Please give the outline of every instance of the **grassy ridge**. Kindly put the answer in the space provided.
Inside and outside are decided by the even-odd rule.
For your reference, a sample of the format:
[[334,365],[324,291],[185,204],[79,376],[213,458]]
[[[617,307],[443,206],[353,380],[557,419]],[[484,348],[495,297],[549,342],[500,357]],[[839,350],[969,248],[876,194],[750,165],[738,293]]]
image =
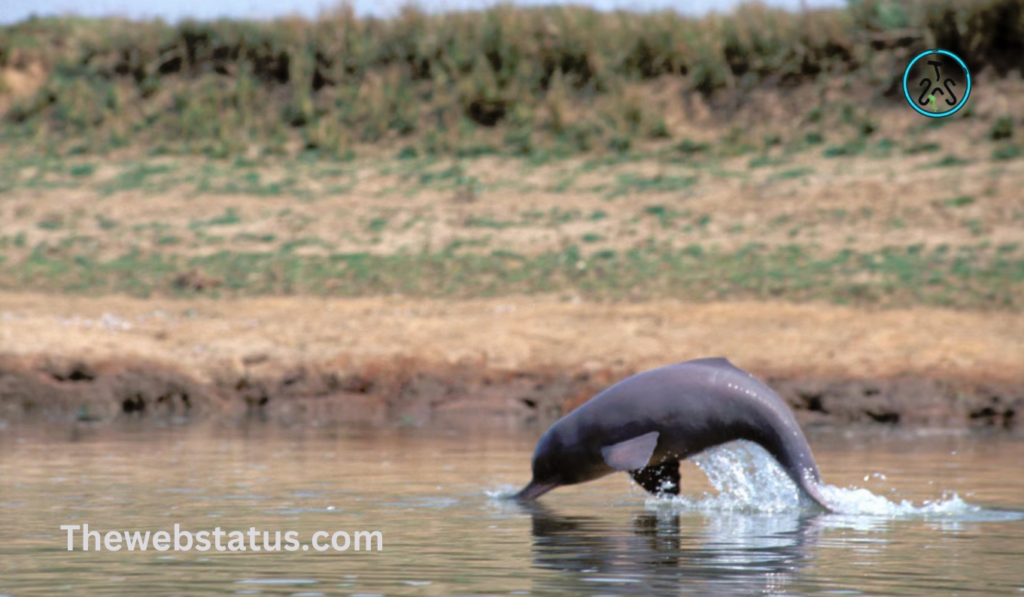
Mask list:
[[879,91],[890,87],[896,74],[868,68],[879,53],[942,47],[961,54],[976,73],[990,66],[1000,75],[1018,66],[1024,51],[1024,0],[856,0],[845,10],[816,10],[799,15],[754,4],[727,15],[693,19],[674,14],[602,13],[579,7],[521,8],[502,6],[478,12],[427,15],[412,8],[389,20],[357,18],[345,7],[314,20],[188,22],[177,25],[69,18],[36,19],[0,29],[0,69],[41,63],[48,77],[36,94],[12,103],[5,116],[2,137],[54,153],[87,153],[139,145],[161,152],[191,152],[217,156],[294,153],[297,148],[345,158],[359,145],[387,143],[404,146],[406,154],[562,151],[627,151],[638,143],[675,137],[667,103],[650,101],[650,90],[670,83],[717,106],[734,106],[753,88],[801,85],[841,74]]

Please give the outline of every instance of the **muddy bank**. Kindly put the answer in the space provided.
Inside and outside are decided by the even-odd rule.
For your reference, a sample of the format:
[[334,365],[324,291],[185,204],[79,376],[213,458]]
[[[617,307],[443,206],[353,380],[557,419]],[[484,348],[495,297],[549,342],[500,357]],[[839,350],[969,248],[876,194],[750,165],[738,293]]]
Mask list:
[[[260,372],[259,362],[242,374],[228,370],[215,372],[212,382],[204,382],[166,364],[141,360],[94,362],[47,357],[27,358],[0,358],[0,419],[6,423],[52,420],[105,423],[134,419],[181,423],[212,419],[231,421],[255,419],[281,425],[316,426],[354,424],[380,426],[424,426],[466,422],[514,427],[543,427],[630,372],[624,369],[500,370],[477,364],[443,365],[402,358],[365,363],[359,366],[326,363]],[[1024,386],[1019,384],[906,376],[884,379],[782,378],[770,375],[764,376],[793,409],[802,425],[833,425],[864,424],[957,427],[1014,427],[1024,406]]]
[[98,423],[137,419],[177,422],[253,418],[283,425],[334,425],[427,426],[459,421],[520,427],[545,425],[609,385],[637,371],[692,358],[722,355],[767,381],[790,404],[803,424],[861,424],[960,427],[1014,427],[1024,406],[1024,314],[963,312],[937,309],[863,310],[818,304],[754,303],[687,304],[667,301],[636,304],[595,304],[553,297],[526,297],[454,302],[392,298],[334,300],[295,298],[228,300],[184,300],[64,297],[0,293],[0,425],[51,419]]

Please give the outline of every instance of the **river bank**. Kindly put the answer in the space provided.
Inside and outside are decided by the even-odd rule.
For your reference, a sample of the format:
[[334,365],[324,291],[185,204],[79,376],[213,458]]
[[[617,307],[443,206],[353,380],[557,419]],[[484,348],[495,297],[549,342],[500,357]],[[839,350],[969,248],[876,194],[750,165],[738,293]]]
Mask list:
[[690,304],[678,302],[598,303],[549,296],[453,301],[402,298],[330,299],[300,297],[231,299],[139,299],[116,296],[99,298],[0,293],[0,418],[6,426],[39,419],[108,423],[134,417],[176,422],[254,417],[283,425],[335,425],[421,426],[459,422],[518,426],[545,425],[614,382],[634,372],[686,359],[722,355],[768,382],[790,404],[803,425],[867,424],[948,427],[1014,427],[1024,402],[1024,313],[978,313],[926,308],[876,310],[827,305],[744,302]]

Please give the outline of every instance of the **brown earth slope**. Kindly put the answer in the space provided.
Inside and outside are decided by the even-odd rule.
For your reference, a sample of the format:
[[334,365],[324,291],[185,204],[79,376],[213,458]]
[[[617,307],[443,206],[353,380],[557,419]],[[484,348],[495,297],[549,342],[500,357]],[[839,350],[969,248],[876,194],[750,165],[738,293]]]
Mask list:
[[972,313],[933,309],[869,310],[833,306],[760,303],[689,304],[667,301],[638,304],[600,304],[540,297],[452,302],[396,298],[364,299],[267,298],[232,300],[142,300],[119,297],[82,298],[0,293],[0,420],[19,421],[40,418],[107,420],[138,416],[239,419],[250,415],[290,424],[364,423],[414,425],[469,419],[507,424],[546,422],[630,372],[692,358],[722,354],[770,382],[807,423],[871,422],[957,426],[976,425],[1012,426],[1024,402],[1024,313]]

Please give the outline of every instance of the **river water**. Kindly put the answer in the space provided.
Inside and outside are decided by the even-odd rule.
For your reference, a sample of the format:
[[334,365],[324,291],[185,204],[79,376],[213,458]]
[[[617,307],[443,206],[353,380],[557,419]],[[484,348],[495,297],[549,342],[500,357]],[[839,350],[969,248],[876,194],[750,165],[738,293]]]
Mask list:
[[[82,425],[73,428],[15,427],[0,429],[0,595],[356,595],[849,595],[1024,594],[1024,438],[1006,433],[819,431],[808,435],[838,514],[824,514],[801,507],[793,486],[759,448],[738,443],[706,453],[683,466],[683,497],[673,500],[652,500],[620,473],[586,485],[557,489],[529,508],[503,498],[529,480],[529,460],[539,432],[306,429],[207,426],[95,428]],[[172,543],[165,552],[113,543],[83,550],[81,530],[73,531],[71,552],[65,525],[86,525],[101,534],[167,531]],[[247,551],[230,551],[228,535],[207,551],[173,549],[175,524],[181,532],[241,531]],[[297,538],[273,552],[275,532]],[[347,539],[362,538],[359,552]]]

